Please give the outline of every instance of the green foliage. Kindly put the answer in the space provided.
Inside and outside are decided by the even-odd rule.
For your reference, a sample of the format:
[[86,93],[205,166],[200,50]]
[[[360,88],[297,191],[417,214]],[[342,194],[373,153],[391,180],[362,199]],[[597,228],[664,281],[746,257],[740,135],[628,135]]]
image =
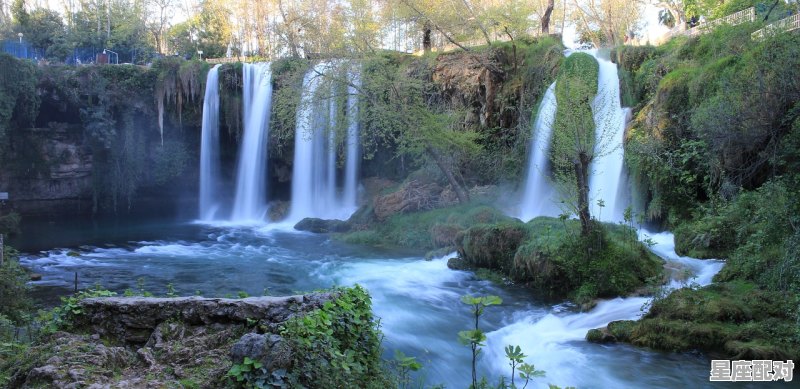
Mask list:
[[292,371],[287,373],[285,382],[291,387],[386,387],[388,380],[381,362],[380,335],[377,322],[372,314],[370,298],[366,290],[359,286],[351,288],[339,289],[332,292],[336,295],[336,299],[324,303],[321,308],[301,316],[293,317],[283,324],[280,333],[292,348]]
[[633,326],[630,335],[632,344],[670,351],[685,351],[695,349],[719,353],[730,359],[797,359],[800,348],[800,338],[796,328],[797,301],[780,292],[766,291],[749,282],[736,282],[719,283],[700,289],[683,288],[674,292],[665,298],[656,300],[644,318]]
[[612,297],[626,294],[645,284],[647,280],[661,274],[663,262],[650,252],[645,245],[637,241],[631,227],[609,224],[597,224],[589,236],[580,236],[580,222],[573,220],[539,217],[526,224],[521,223],[478,225],[463,232],[457,245],[460,257],[472,266],[499,270],[514,281],[523,282],[535,289],[545,292],[552,296],[569,296],[582,304],[598,297]]
[[0,215],[0,234],[11,234],[19,232],[19,225],[21,221],[21,218],[19,214],[13,211],[7,214]]
[[32,307],[32,302],[28,295],[29,289],[26,283],[29,279],[28,275],[25,271],[19,264],[17,251],[9,246],[5,246],[4,251],[4,259],[3,263],[0,267],[0,302],[0,316],[19,324],[25,322]]
[[397,376],[397,388],[406,389],[412,384],[412,379],[409,373],[419,371],[423,366],[412,356],[407,356],[402,352],[396,349],[394,359],[395,372]]
[[477,358],[486,339],[486,335],[479,327],[479,319],[483,314],[486,307],[494,305],[498,305],[502,303],[501,297],[491,295],[487,296],[478,296],[464,295],[460,298],[462,303],[470,306],[472,314],[474,318],[474,326],[471,330],[460,331],[458,334],[459,338],[459,342],[471,348],[472,356],[472,363],[471,367],[472,379],[472,383],[471,388],[478,389],[477,368]]
[[350,243],[383,246],[395,246],[429,250],[448,247],[452,247],[457,233],[477,224],[484,223],[493,223],[511,219],[497,209],[477,202],[469,204],[418,212],[393,215],[383,222],[374,222],[368,225],[370,229],[341,234],[338,238]]
[[739,194],[732,202],[719,199],[700,209],[692,222],[681,225],[676,231],[676,248],[679,252],[704,257],[721,257],[729,259],[716,279],[722,281],[749,280],[766,289],[800,293],[800,260],[797,255],[798,235],[796,225],[800,212],[796,200],[799,189],[788,178],[766,182],[759,190]]
[[41,311],[37,319],[41,326],[41,331],[45,334],[52,333],[59,331],[72,329],[75,322],[83,313],[80,303],[83,299],[101,297],[111,297],[116,295],[116,293],[103,289],[99,285],[84,291],[80,291],[74,295],[66,297],[61,297],[61,306],[52,309],[48,311]]
[[[279,380],[282,378],[280,372],[275,372],[276,377],[272,377],[262,363],[249,357],[245,357],[242,363],[232,365],[226,376],[233,381],[237,387],[249,388],[269,388],[276,384],[280,384]],[[277,378],[277,380],[271,379],[272,378]]]
[[795,104],[800,95],[800,86],[795,81],[799,75],[797,34],[783,34],[758,42],[749,38],[754,26],[722,26],[709,33],[690,40],[680,39],[660,47],[637,68],[633,64],[627,65],[632,75],[635,92],[646,102],[636,116],[626,147],[626,161],[636,181],[647,194],[643,200],[649,203],[648,217],[659,219],[672,218],[671,223],[692,218],[694,205],[720,196],[729,200],[740,190],[753,190],[764,184],[769,178],[793,170],[785,169],[781,161],[786,157],[776,151],[793,132],[792,125],[798,114]]
[[40,98],[36,89],[38,74],[36,66],[31,62],[17,59],[5,53],[0,53],[0,66],[3,70],[0,74],[0,159],[5,155],[6,137],[12,135],[11,129],[32,126],[39,110]]
[[270,135],[269,154],[277,157],[292,156],[289,152],[294,141],[297,110],[300,103],[304,75],[308,69],[309,63],[298,59],[282,59],[271,63],[274,83],[274,94],[272,102],[272,117],[270,121]]

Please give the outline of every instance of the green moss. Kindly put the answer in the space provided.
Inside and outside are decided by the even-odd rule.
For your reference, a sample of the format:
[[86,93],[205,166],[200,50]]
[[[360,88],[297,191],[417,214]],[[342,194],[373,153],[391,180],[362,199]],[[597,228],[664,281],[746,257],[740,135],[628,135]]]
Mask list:
[[634,325],[630,333],[630,341],[636,345],[671,351],[686,351],[696,349],[721,354],[728,358],[783,359],[797,358],[800,354],[800,338],[795,320],[797,306],[795,300],[782,294],[763,290],[751,283],[743,282],[732,282],[712,285],[701,289],[680,289],[666,297],[655,301],[647,315]]
[[482,223],[491,223],[511,219],[496,209],[486,205],[475,203],[418,212],[393,215],[383,222],[378,222],[372,218],[371,207],[364,207],[351,218],[350,223],[361,226],[362,230],[336,235],[336,238],[347,242],[392,247],[405,247],[424,251],[453,246],[456,234],[474,225]]
[[588,237],[580,237],[579,221],[540,217],[526,224],[518,222],[508,222],[475,226],[465,231],[457,242],[460,257],[465,260],[468,267],[485,268],[499,271],[514,281],[523,282],[535,289],[556,297],[571,297],[581,304],[598,297],[610,297],[628,294],[641,287],[650,279],[657,278],[662,272],[662,262],[637,240],[635,233],[630,229],[617,225],[599,225],[594,234]]

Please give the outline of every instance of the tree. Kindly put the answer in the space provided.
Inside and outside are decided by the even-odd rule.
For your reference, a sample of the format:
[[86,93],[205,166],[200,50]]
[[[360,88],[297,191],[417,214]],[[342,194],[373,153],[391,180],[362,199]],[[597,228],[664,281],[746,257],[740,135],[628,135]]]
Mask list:
[[167,53],[166,42],[166,36],[169,25],[169,21],[174,17],[174,6],[175,0],[150,0],[150,7],[152,7],[152,11],[149,23],[148,24],[154,39],[157,52],[163,54]]
[[459,169],[462,163],[481,151],[477,141],[480,134],[460,126],[455,119],[461,112],[452,110],[441,110],[425,97],[435,94],[432,84],[409,74],[388,58],[384,57],[374,57],[364,64],[363,86],[357,88],[367,102],[363,111],[364,133],[369,135],[363,140],[366,148],[378,148],[381,144],[394,146],[398,157],[409,156],[418,163],[433,162],[439,169],[456,194],[461,203],[469,202],[469,194],[465,187]]
[[591,56],[584,53],[574,53],[565,59],[560,70],[556,87],[557,111],[553,130],[553,142],[551,150],[551,161],[554,167],[557,186],[562,195],[565,206],[580,218],[582,235],[586,236],[592,231],[592,224],[589,205],[589,179],[591,162],[599,156],[612,151],[606,136],[606,126],[596,124],[592,112],[592,103],[597,93],[597,83],[599,71],[599,63]]
[[572,0],[574,9],[573,18],[586,37],[590,38],[597,48],[607,45],[618,46],[624,43],[626,37],[631,36],[637,31],[643,4],[641,0],[630,1],[626,0]]
[[544,14],[541,19],[541,30],[543,34],[549,34],[549,29],[551,16],[554,8],[555,7],[554,0],[548,0],[547,6]]

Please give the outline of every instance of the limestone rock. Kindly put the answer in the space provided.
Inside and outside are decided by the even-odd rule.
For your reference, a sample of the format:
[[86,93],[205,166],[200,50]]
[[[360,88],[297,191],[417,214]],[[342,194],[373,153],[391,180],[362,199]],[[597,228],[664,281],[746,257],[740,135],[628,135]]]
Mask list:
[[[206,298],[196,297],[162,298],[134,297],[91,298],[83,300],[80,305],[84,314],[77,319],[77,325],[87,327],[94,333],[117,339],[126,343],[145,344],[151,337],[159,324],[171,319],[191,325],[232,324],[244,324],[249,319],[256,319],[262,325],[269,327],[281,323],[296,314],[309,311],[319,307],[331,298],[329,292],[309,295],[300,295],[281,297],[255,297],[240,299]],[[158,339],[154,339],[153,345],[158,344]]]

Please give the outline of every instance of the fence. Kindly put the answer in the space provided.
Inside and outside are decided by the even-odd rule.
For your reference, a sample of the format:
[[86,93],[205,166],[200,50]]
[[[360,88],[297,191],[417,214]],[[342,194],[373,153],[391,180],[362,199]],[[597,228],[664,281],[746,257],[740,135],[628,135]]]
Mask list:
[[754,22],[756,19],[756,12],[755,7],[750,7],[750,8],[731,14],[722,18],[716,19],[709,22],[703,23],[695,27],[683,31],[682,34],[692,37],[701,35],[710,32],[715,28],[721,25],[728,25],[733,26],[749,22]]
[[764,37],[775,35],[784,32],[792,31],[800,28],[800,13],[799,13],[780,20],[770,24],[761,29],[756,31],[751,34],[751,38],[754,40],[760,40],[766,38]]
[[[104,47],[81,47],[70,49],[62,50],[55,54],[51,51],[47,52],[43,49],[34,47],[27,42],[14,40],[2,41],[2,51],[17,58],[38,61],[48,59],[73,65],[88,64],[94,64],[97,60],[97,54],[103,53]],[[114,56],[114,61],[121,63],[143,63],[152,60],[155,56],[151,51],[132,49],[129,50],[117,49],[118,55]]]

